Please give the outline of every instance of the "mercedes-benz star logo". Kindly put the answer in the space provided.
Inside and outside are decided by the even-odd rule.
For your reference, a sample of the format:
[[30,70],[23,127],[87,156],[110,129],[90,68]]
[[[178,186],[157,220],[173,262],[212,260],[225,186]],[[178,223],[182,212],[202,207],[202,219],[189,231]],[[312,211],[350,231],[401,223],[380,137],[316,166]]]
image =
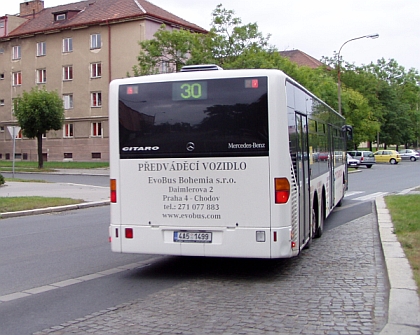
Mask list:
[[188,142],[186,146],[187,151],[191,151],[190,152],[194,150],[195,148],[195,144],[192,142]]

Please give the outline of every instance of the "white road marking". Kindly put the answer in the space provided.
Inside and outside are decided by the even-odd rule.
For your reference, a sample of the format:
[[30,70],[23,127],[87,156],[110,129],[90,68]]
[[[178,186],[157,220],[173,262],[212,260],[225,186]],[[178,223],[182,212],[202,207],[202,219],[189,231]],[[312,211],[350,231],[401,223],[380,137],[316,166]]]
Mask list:
[[378,197],[387,195],[390,192],[377,192],[375,193],[374,193],[359,197],[351,199],[352,200],[360,201],[364,201],[373,200]]
[[143,267],[147,266],[154,262],[163,257],[164,256],[158,256],[147,260],[143,261],[120,266],[115,268],[110,269],[87,275],[58,282],[46,285],[25,290],[20,292],[16,292],[1,296],[0,297],[0,303],[8,302],[14,300],[53,290],[80,283],[95,279],[120,272]]
[[351,197],[351,196],[363,193],[366,193],[363,191],[350,191],[352,192],[347,192],[345,193],[345,197]]

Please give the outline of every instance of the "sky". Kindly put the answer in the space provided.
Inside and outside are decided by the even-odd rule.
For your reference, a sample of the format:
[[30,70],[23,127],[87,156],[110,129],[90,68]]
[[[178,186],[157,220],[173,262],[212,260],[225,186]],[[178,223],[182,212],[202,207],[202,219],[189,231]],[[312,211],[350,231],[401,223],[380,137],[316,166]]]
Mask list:
[[[205,29],[210,29],[211,13],[221,3],[224,9],[235,11],[235,17],[242,19],[242,24],[257,23],[260,31],[264,36],[271,35],[269,43],[281,51],[298,49],[319,60],[324,56],[331,57],[342,48],[340,53],[343,61],[357,65],[369,64],[383,58],[387,61],[393,59],[408,71],[411,67],[420,72],[420,0],[349,0],[345,1],[331,0],[295,0],[291,1],[279,0],[261,0],[257,1],[243,0],[149,0],[154,4],[180,17]],[[19,4],[25,0],[2,0],[0,7],[0,16],[7,14],[14,14],[19,12]],[[78,1],[70,0],[44,0],[45,8]],[[365,38],[351,41],[342,46],[347,40],[373,34],[379,34],[379,38],[375,39]]]

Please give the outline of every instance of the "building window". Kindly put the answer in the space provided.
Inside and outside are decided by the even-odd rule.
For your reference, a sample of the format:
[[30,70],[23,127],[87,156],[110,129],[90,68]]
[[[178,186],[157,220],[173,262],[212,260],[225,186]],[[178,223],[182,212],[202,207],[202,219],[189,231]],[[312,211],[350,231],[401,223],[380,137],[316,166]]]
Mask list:
[[101,77],[101,63],[92,63],[91,66],[91,78],[97,78]]
[[170,71],[169,62],[167,61],[162,61],[161,63],[161,67],[160,72],[163,73],[168,73],[170,72],[169,69]]
[[74,127],[72,123],[66,123],[68,124],[64,124],[63,131],[63,137],[68,138],[70,138],[74,136],[73,129]]
[[0,99],[0,106],[4,106],[5,102],[5,100],[4,99]]
[[13,72],[12,75],[12,85],[15,86],[22,85],[22,73],[20,72]]
[[92,153],[92,159],[101,159],[101,153],[100,152],[98,153]]
[[16,60],[21,59],[21,46],[13,46],[12,51],[12,60]]
[[4,80],[4,73],[0,73],[0,80]]
[[38,69],[37,72],[37,83],[46,83],[46,69]]
[[45,56],[46,54],[46,42],[38,42],[37,45],[37,54],[38,58],[40,56]]
[[90,40],[90,49],[100,49],[101,47],[101,34],[92,34]]
[[102,127],[101,122],[92,122],[91,125],[91,136],[94,137],[102,137]]
[[92,92],[91,95],[91,107],[101,107],[102,105],[102,99],[101,92]]
[[73,157],[72,158],[72,153],[64,153],[64,159],[72,159]]
[[63,99],[64,109],[72,109],[73,107],[73,95],[71,94],[65,94],[64,96],[63,94]]
[[73,78],[73,70],[72,66],[64,66],[63,69],[63,80],[65,81],[72,80]]
[[73,50],[72,42],[72,38],[64,38],[63,41],[63,53],[65,53],[72,52]]
[[56,14],[55,17],[55,21],[67,20],[66,19],[66,13],[61,13],[63,14]]

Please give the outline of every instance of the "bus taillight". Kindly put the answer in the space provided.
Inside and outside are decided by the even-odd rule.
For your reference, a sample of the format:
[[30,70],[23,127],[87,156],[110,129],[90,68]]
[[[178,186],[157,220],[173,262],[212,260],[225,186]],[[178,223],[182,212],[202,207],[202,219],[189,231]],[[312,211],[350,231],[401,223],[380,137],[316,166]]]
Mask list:
[[133,239],[134,235],[133,232],[133,228],[125,228],[125,238],[129,239]]
[[110,199],[111,203],[115,203],[117,202],[116,183],[116,179],[111,179],[110,182]]
[[275,203],[282,204],[287,202],[289,198],[290,194],[290,184],[287,178],[275,178]]

